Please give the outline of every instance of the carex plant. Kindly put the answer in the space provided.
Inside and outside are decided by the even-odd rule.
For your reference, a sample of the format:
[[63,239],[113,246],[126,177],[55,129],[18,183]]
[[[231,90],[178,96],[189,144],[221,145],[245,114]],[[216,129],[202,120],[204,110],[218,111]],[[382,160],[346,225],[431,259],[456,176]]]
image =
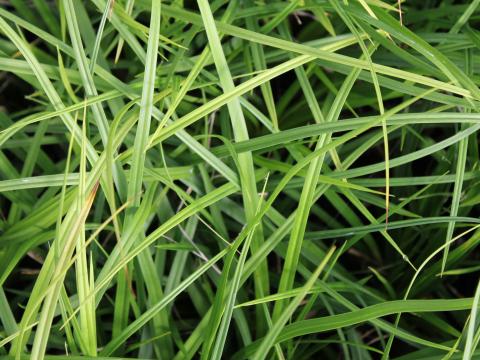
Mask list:
[[158,359],[474,359],[480,357],[479,301],[480,183],[478,133],[480,126],[480,31],[480,1],[346,0],[54,0],[9,0],[0,2],[0,357],[7,359],[125,358]]

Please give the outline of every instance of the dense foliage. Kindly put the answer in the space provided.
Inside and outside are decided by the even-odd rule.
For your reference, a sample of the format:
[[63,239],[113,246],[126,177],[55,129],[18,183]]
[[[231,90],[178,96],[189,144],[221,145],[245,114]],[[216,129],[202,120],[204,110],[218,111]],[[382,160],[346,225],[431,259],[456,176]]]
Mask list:
[[0,13],[0,357],[41,359],[81,358],[208,359],[467,359],[479,357],[478,285],[479,203],[480,55],[480,1],[314,0],[166,0],[1,0]]

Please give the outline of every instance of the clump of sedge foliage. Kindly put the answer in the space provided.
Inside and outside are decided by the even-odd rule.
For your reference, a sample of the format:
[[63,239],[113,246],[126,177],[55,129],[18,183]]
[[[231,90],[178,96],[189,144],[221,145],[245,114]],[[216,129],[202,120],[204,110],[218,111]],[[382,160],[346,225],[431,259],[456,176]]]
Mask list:
[[480,332],[478,325],[479,182],[480,77],[479,1],[267,0],[122,0],[1,0],[0,4],[0,355],[18,359],[108,358],[181,359],[478,359]]

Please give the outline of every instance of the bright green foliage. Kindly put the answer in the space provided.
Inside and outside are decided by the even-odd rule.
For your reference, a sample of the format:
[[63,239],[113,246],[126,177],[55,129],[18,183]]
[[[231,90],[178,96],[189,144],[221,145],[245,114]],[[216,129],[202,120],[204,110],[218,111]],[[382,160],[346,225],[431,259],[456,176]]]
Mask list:
[[479,303],[480,183],[478,132],[480,128],[480,31],[480,1],[346,0],[60,0],[0,1],[0,359],[288,359],[413,359],[480,359]]

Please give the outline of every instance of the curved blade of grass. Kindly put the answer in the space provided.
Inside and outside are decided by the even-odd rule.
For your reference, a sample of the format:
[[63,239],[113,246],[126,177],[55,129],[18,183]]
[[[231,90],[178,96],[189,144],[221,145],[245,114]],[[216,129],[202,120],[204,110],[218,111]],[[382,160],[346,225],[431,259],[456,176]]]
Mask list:
[[[198,4],[202,17],[203,22],[207,35],[209,45],[223,91],[228,92],[235,90],[235,86],[230,72],[226,58],[221,45],[216,26],[208,1],[204,0],[198,0]],[[247,152],[238,155],[239,168],[238,169],[246,219],[249,223],[255,216],[255,209],[257,208],[258,198],[252,158],[251,154]],[[249,136],[241,105],[237,97],[234,97],[227,105],[230,116],[234,137],[236,141],[248,140]],[[267,263],[259,264],[258,270],[255,274],[255,284],[256,292],[260,294],[264,294],[269,292],[269,284]],[[253,236],[251,246],[253,252],[260,247],[263,241],[263,233],[261,223],[252,235]],[[260,319],[264,316],[258,314],[256,319]],[[259,331],[261,331],[261,326],[259,322]],[[204,350],[209,354],[209,349]]]
[[107,18],[112,8],[112,4],[114,0],[108,0],[99,25],[93,51],[92,54],[90,62],[90,72],[93,74],[97,59],[104,30]]
[[[318,182],[318,178],[323,164],[324,156],[321,156],[313,161],[309,166],[295,216],[295,220],[290,237],[286,256],[279,285],[278,291],[283,292],[292,287],[297,269],[299,259],[305,230],[312,203],[314,193]],[[360,71],[355,69],[347,78],[344,82],[325,120],[328,123],[336,121],[347,97]],[[280,301],[276,303],[273,314],[273,318],[276,319],[282,314],[286,302]],[[322,135],[317,140],[315,149],[317,150],[330,143],[330,136]]]
[[[342,55],[330,53],[323,50],[313,48],[305,45],[287,41],[273,37],[257,33],[231,25],[216,22],[215,24],[218,30],[226,34],[265,45],[301,54],[313,56],[317,58],[362,69],[369,70],[370,67],[367,61],[353,58]],[[396,69],[386,66],[373,63],[372,65],[375,72],[411,81],[428,86],[452,92],[465,97],[470,98],[474,96],[468,91],[457,86],[423,76]],[[194,13],[165,5],[164,8],[165,13],[183,20],[198,25],[202,24],[200,17]]]
[[134,145],[131,166],[131,171],[128,188],[128,196],[136,198],[133,205],[138,207],[139,201],[139,195],[143,178],[143,171],[145,160],[145,156],[152,114],[155,77],[157,62],[157,56],[159,39],[161,7],[161,1],[154,0],[152,3],[152,9],[150,21],[151,33],[148,43],[144,79],[144,84],[142,88],[142,93],[140,105],[140,111]]
[[[450,212],[451,216],[457,216],[462,193],[462,191],[468,151],[468,137],[461,140],[458,145],[458,154],[456,170],[456,178],[452,198],[451,208]],[[467,72],[471,75],[473,75],[472,52],[467,50],[465,55],[465,59]],[[455,222],[451,222],[448,227],[445,242],[448,243],[452,238],[455,226]],[[445,269],[448,257],[449,246],[445,247],[443,256],[441,274]],[[461,127],[462,130],[468,128],[467,124]],[[464,109],[465,112],[469,112],[469,109]]]

